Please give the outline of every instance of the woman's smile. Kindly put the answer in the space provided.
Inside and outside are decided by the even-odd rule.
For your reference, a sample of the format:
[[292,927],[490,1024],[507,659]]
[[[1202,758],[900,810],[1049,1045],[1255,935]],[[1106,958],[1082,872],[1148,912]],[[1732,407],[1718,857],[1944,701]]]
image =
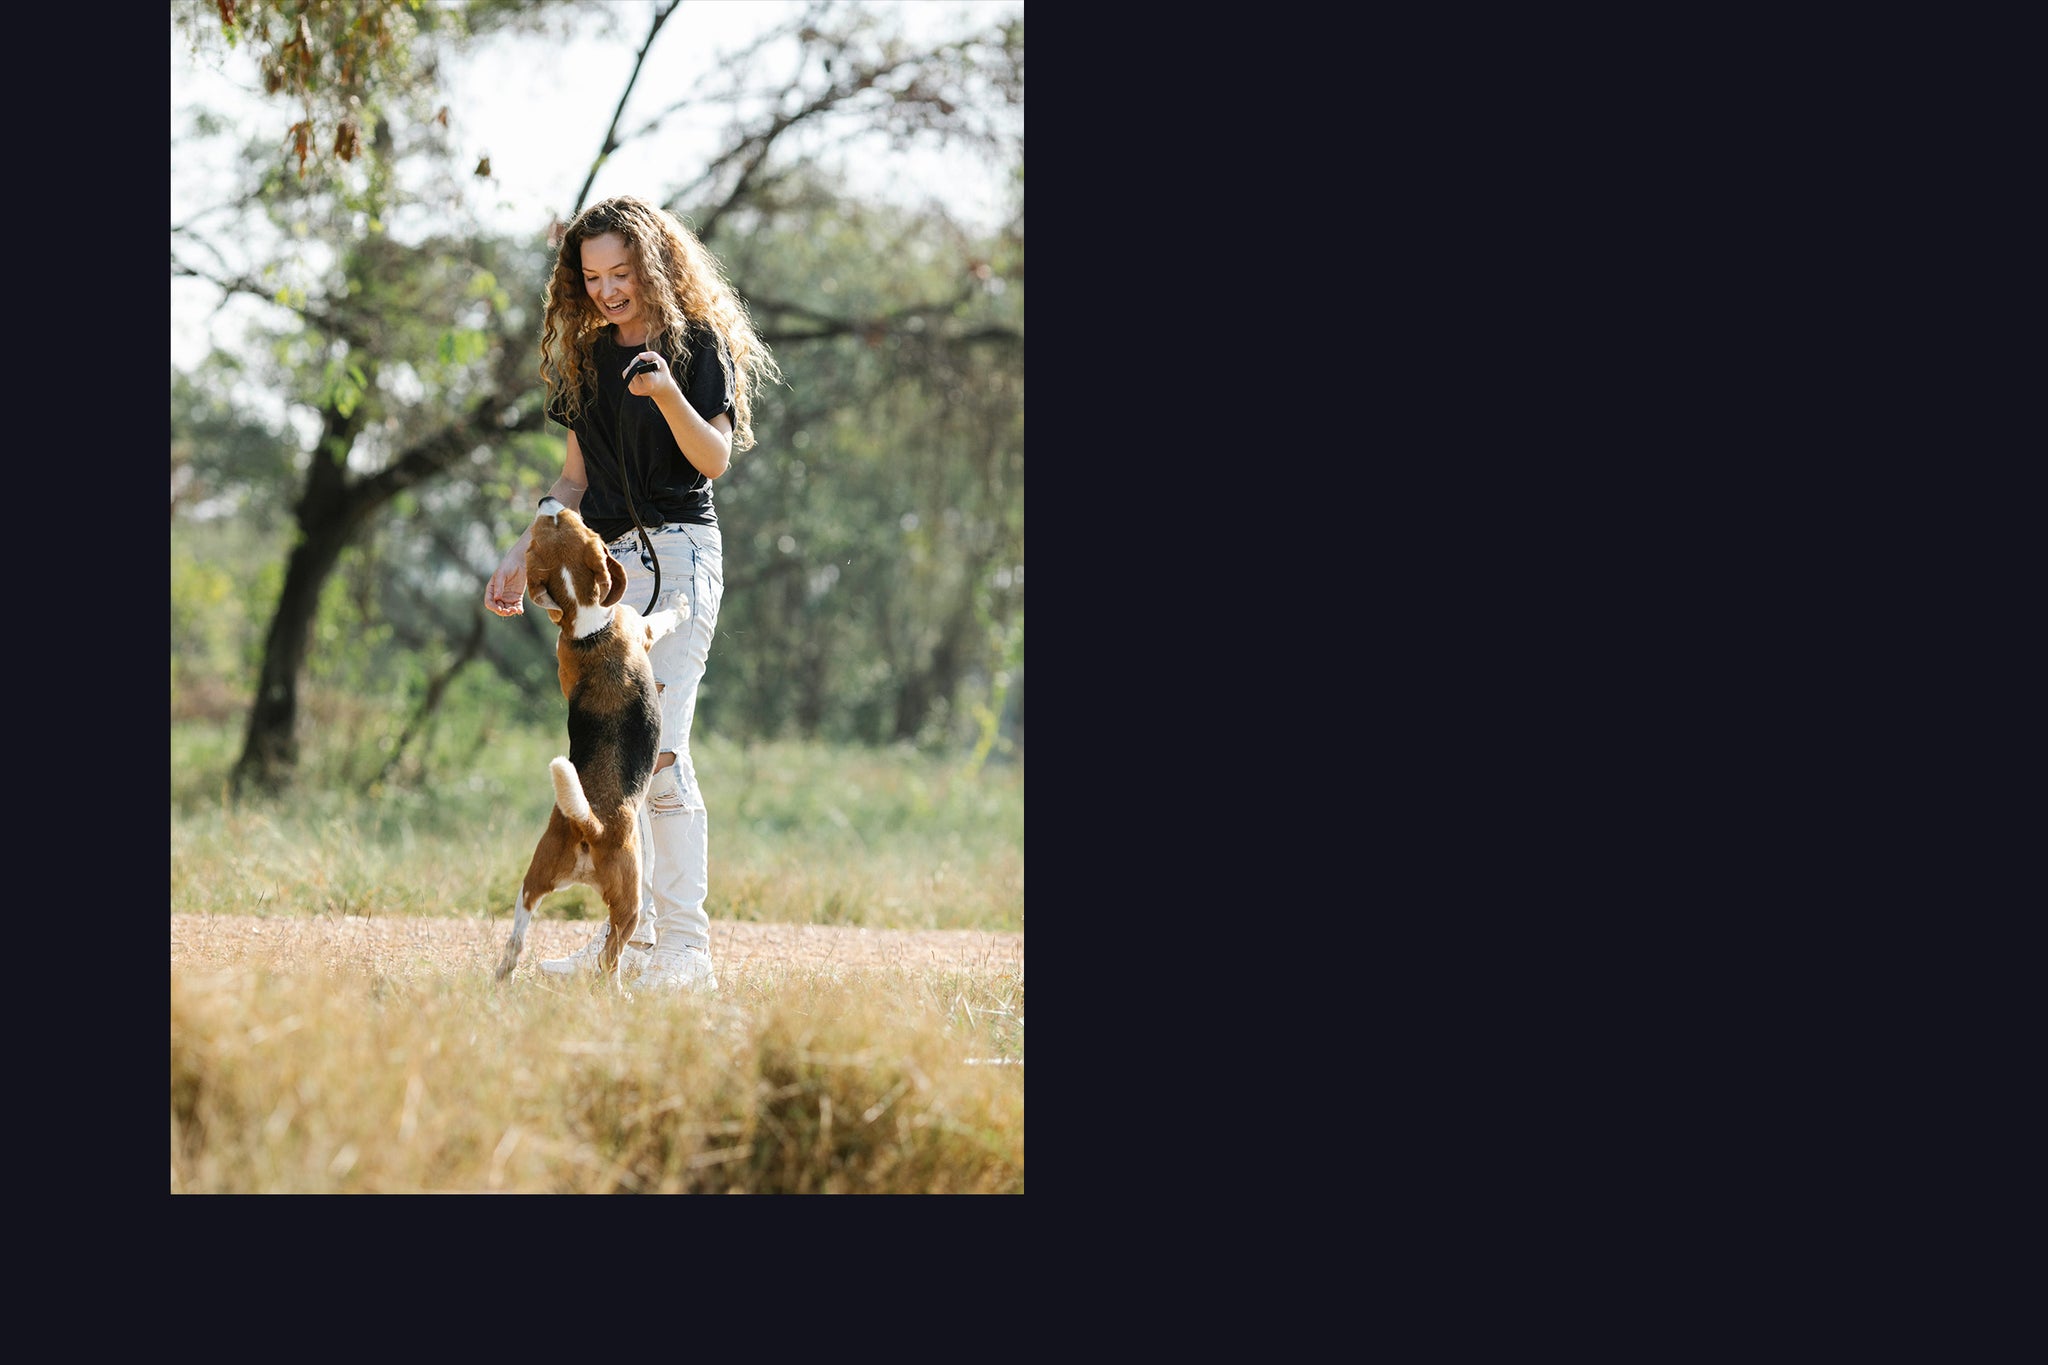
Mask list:
[[637,283],[631,256],[622,237],[616,233],[607,233],[585,240],[581,248],[581,262],[586,291],[605,319],[616,324],[630,324],[639,320],[635,290]]

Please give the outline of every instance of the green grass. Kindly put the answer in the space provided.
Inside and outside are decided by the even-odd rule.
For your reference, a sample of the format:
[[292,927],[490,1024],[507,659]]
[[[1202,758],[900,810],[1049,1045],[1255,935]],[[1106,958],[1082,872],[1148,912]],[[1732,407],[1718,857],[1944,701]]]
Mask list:
[[[338,747],[307,746],[300,786],[277,800],[228,801],[226,780],[241,739],[235,726],[188,722],[172,726],[172,907],[173,913],[506,916],[553,799],[546,764],[567,748],[559,734],[536,728],[497,733],[469,755],[466,769],[444,759],[432,781],[367,789],[342,784]],[[1023,929],[1023,778],[1021,764],[991,762],[969,773],[965,761],[908,749],[871,750],[779,742],[742,745],[703,737],[692,747],[711,822],[711,913],[715,919],[919,929]],[[594,892],[570,887],[543,902],[542,913],[569,919],[601,914]]]

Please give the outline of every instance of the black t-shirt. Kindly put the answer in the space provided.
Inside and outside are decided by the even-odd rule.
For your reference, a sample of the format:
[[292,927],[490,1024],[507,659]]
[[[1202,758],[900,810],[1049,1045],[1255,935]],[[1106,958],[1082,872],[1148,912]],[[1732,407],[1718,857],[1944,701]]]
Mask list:
[[[582,454],[587,485],[578,511],[588,526],[608,542],[633,530],[633,521],[620,488],[622,446],[633,506],[643,524],[652,529],[668,522],[716,525],[712,484],[683,454],[653,398],[630,394],[623,373],[642,348],[617,346],[610,326],[593,342],[596,394],[586,393],[582,413],[572,427]],[[735,396],[730,355],[721,338],[708,327],[691,326],[687,365],[678,365],[670,354],[670,368],[689,404],[708,421],[721,412],[732,414]],[[550,399],[547,416],[564,426],[559,397]]]

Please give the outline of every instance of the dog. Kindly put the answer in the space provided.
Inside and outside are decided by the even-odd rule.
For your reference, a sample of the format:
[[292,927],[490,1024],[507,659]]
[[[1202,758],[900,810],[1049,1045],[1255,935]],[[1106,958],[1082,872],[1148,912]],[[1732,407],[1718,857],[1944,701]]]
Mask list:
[[645,616],[625,601],[626,574],[576,512],[551,497],[542,500],[533,524],[527,558],[527,593],[561,627],[557,647],[559,684],[568,705],[569,754],[550,761],[555,801],[520,888],[511,934],[494,976],[502,982],[517,965],[533,910],[544,897],[569,883],[596,887],[608,909],[610,930],[599,964],[616,989],[623,989],[617,968],[619,953],[638,923],[642,857],[636,816],[650,781],[657,756],[661,721],[648,649],[682,623],[688,608],[664,610]]

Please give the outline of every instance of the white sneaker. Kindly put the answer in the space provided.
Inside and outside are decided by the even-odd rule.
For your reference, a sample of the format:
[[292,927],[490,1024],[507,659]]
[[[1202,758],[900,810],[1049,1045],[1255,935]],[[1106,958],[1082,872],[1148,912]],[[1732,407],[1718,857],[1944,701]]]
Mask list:
[[689,946],[665,947],[657,945],[646,967],[631,983],[634,988],[712,991],[718,988],[710,956],[704,950]]
[[[539,963],[540,970],[552,976],[567,977],[579,974],[597,974],[600,970],[600,957],[611,929],[608,922],[589,942],[576,952],[561,958],[544,960]],[[629,943],[621,949],[618,966],[620,971],[628,981],[638,972],[644,969],[654,954]]]

